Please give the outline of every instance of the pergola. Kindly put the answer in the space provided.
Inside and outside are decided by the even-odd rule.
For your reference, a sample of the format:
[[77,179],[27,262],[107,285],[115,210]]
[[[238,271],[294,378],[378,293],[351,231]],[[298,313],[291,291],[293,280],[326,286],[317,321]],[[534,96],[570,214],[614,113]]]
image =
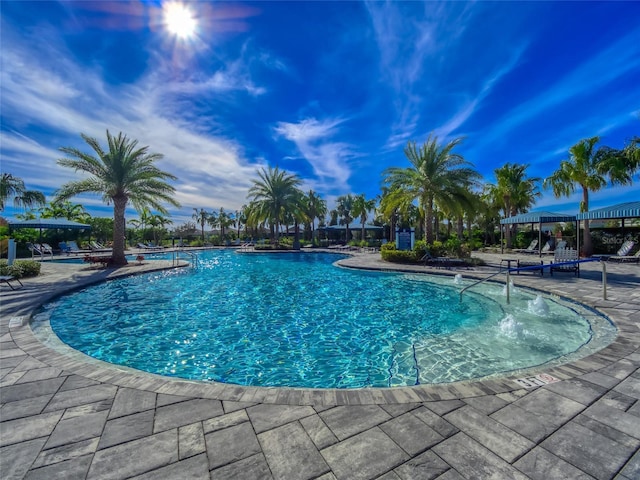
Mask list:
[[634,218],[640,218],[640,201],[634,202],[627,202],[597,209],[586,212],[580,213],[576,215],[577,222],[579,227],[581,220],[594,220],[617,219],[621,220],[621,227],[624,236],[625,219]]
[[504,252],[504,246],[502,241],[503,235],[503,229],[502,225],[525,224],[531,224],[533,229],[533,225],[538,224],[538,228],[539,232],[538,237],[538,250],[539,256],[541,256],[542,244],[542,224],[548,223],[569,222],[576,222],[576,216],[565,214],[542,211],[540,212],[530,212],[510,217],[504,218],[500,220],[501,246],[501,251]]

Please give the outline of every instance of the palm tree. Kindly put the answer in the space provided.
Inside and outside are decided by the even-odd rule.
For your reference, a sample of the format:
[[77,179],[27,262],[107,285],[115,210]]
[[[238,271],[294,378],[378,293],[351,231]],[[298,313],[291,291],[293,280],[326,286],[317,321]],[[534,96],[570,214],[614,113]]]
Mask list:
[[252,220],[257,223],[266,222],[270,225],[274,242],[278,245],[280,227],[284,222],[287,212],[294,209],[299,199],[299,191],[298,187],[301,183],[301,179],[297,176],[269,166],[267,171],[263,168],[257,172],[259,179],[253,180],[253,185],[248,192],[248,196],[251,200],[252,204],[251,210]]
[[41,192],[33,190],[27,190],[23,180],[8,173],[2,173],[0,177],[0,211],[4,211],[7,200],[11,200],[13,206],[17,207],[22,206],[26,207],[43,206],[46,201],[44,194]]
[[160,154],[148,153],[148,147],[138,147],[138,142],[121,133],[114,137],[107,131],[108,151],[104,151],[96,139],[82,134],[81,136],[97,155],[88,154],[71,147],[62,147],[60,150],[71,157],[58,160],[59,165],[90,174],[89,178],[64,184],[56,195],[56,200],[65,200],[82,193],[95,193],[101,195],[106,203],[114,202],[114,230],[112,264],[124,266],[127,262],[124,252],[125,246],[125,208],[130,203],[139,211],[149,206],[164,214],[168,213],[160,202],[166,202],[178,207],[179,203],[174,199],[175,189],[165,180],[176,180],[175,176],[156,167],[153,163],[164,157]]
[[[541,196],[537,185],[542,180],[537,177],[527,177],[526,172],[529,165],[507,163],[501,167],[494,170],[496,181],[496,185],[489,185],[489,191],[503,211],[505,218],[520,213],[524,213],[533,206],[536,198]],[[511,228],[507,227],[505,233],[507,248],[512,248],[512,243]]]
[[[551,188],[556,198],[571,195],[579,186],[582,191],[582,200],[580,204],[580,212],[587,212],[589,208],[589,192],[596,192],[603,188],[609,181],[613,184],[630,184],[632,180],[632,174],[638,167],[632,156],[613,156],[606,147],[596,150],[595,145],[601,140],[597,135],[580,141],[569,149],[570,158],[562,161],[559,168],[552,175],[545,179],[543,184],[545,188]],[[589,221],[585,218],[583,234],[583,253],[589,257],[593,252]]]
[[41,218],[63,218],[68,220],[81,222],[87,220],[88,214],[85,210],[83,205],[79,204],[74,204],[69,201],[53,201],[41,209]]
[[339,216],[341,225],[346,225],[345,241],[348,242],[350,237],[349,232],[349,226],[353,219],[353,211],[355,197],[350,194],[339,196],[336,200],[336,209]]
[[389,207],[407,205],[417,199],[425,221],[425,238],[428,244],[433,242],[434,210],[435,206],[441,206],[461,201],[466,191],[477,183],[481,177],[471,164],[460,155],[451,151],[462,142],[461,138],[455,139],[443,146],[439,145],[436,137],[430,135],[426,142],[421,148],[417,148],[415,142],[409,142],[405,148],[404,152],[411,164],[409,168],[392,167],[384,171],[384,183],[391,189]]
[[[158,227],[161,227],[163,231],[165,226],[173,223],[171,220],[164,216],[159,214],[152,214],[148,220],[148,224],[152,227],[154,245],[158,245],[157,232],[158,234]],[[160,242],[162,239],[162,235],[160,235]]]
[[375,208],[375,199],[367,200],[364,193],[355,197],[353,204],[352,212],[355,217],[360,217],[362,225],[361,236],[361,240],[365,240],[365,223],[368,217],[369,212]]
[[312,239],[314,236],[314,224],[316,217],[319,222],[326,216],[327,212],[327,205],[326,201],[321,198],[317,193],[312,190],[309,190],[305,197],[306,205],[306,212],[309,218],[311,225],[311,233]]
[[205,240],[204,228],[205,224],[209,223],[211,214],[207,213],[202,207],[199,211],[197,208],[193,208],[194,212],[191,217],[201,226],[201,237],[203,245]]
[[231,227],[234,223],[234,219],[226,212],[222,206],[219,211],[218,218],[218,224],[220,228],[221,241],[224,243],[225,232],[227,228]]

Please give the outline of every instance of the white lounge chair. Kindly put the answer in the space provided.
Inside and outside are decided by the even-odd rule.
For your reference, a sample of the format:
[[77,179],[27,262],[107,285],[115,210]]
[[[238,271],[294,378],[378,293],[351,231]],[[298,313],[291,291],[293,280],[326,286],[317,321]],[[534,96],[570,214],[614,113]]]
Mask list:
[[527,248],[523,249],[513,249],[513,252],[522,253],[537,253],[537,249],[538,241],[537,239],[533,239]]
[[619,262],[636,262],[636,263],[640,262],[640,249],[633,255],[616,255],[612,256],[607,259],[608,261]]

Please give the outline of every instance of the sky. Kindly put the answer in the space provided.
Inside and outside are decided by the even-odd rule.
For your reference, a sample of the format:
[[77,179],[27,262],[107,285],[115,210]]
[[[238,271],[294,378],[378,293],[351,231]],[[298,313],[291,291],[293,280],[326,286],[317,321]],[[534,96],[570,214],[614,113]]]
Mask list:
[[[433,133],[441,144],[464,136],[457,150],[491,183],[495,181],[494,170],[508,162],[528,165],[529,176],[546,178],[567,158],[569,148],[585,137],[601,136],[600,144],[621,149],[640,129],[640,2],[268,2],[187,2],[187,27],[178,22],[182,10],[161,1],[1,1],[0,6],[0,169],[24,180],[28,189],[44,191],[49,202],[60,185],[83,176],[56,163],[64,146],[92,152],[79,134],[83,133],[106,145],[106,132],[123,133],[164,157],[157,166],[179,178],[173,183],[181,208],[167,206],[175,226],[191,219],[194,208],[235,210],[248,202],[247,193],[260,168],[275,166],[302,177],[304,190],[314,189],[333,207],[338,196],[351,193],[373,198],[380,194],[382,173],[387,167],[409,167],[403,150],[409,141],[421,144]],[[640,177],[636,174],[633,186],[608,188],[591,195],[591,209],[640,199]],[[558,199],[545,190],[533,209],[577,214],[581,193]],[[112,216],[112,207],[95,194],[73,197],[94,216]],[[3,216],[23,212],[9,206]],[[126,218],[138,218],[131,207]]]

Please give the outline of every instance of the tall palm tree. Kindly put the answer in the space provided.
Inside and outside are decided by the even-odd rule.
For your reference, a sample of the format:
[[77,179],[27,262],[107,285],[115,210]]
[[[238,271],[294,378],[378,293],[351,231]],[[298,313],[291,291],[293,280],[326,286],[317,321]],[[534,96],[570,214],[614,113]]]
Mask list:
[[234,219],[225,211],[223,207],[221,207],[218,214],[218,223],[220,230],[221,240],[224,242],[225,233],[227,228],[231,227],[234,223]]
[[339,196],[336,200],[336,209],[340,218],[339,224],[346,226],[345,241],[348,242],[350,237],[349,226],[353,219],[353,209],[355,197],[350,194]]
[[72,147],[63,147],[59,149],[70,157],[58,160],[59,165],[87,173],[89,177],[83,180],[67,182],[56,194],[56,200],[65,200],[82,193],[95,193],[101,195],[104,201],[114,205],[114,230],[112,264],[124,266],[127,262],[124,252],[125,248],[125,208],[130,203],[139,211],[149,206],[164,214],[168,213],[160,202],[166,202],[177,207],[179,203],[174,199],[175,189],[165,180],[176,180],[175,176],[156,167],[154,163],[164,157],[160,154],[148,152],[148,147],[138,147],[138,142],[121,133],[113,137],[107,129],[108,151],[104,150],[95,138],[80,134],[86,143],[92,148],[96,155],[89,154]]
[[[521,164],[507,163],[493,171],[497,180],[495,185],[489,185],[489,191],[504,212],[504,218],[526,212],[535,203],[535,199],[541,195],[538,186],[541,179],[537,177],[528,177],[526,171],[529,166],[528,164]],[[505,233],[507,248],[512,248],[512,233],[511,228],[507,227]]]
[[263,168],[257,172],[259,178],[253,180],[253,185],[247,193],[252,202],[252,218],[257,223],[264,222],[269,223],[274,241],[278,245],[280,227],[284,222],[287,212],[295,208],[300,197],[298,187],[301,183],[301,179],[297,176],[286,172],[277,167],[273,168],[269,166],[267,171]]
[[27,190],[23,180],[8,173],[2,173],[0,176],[0,211],[4,210],[8,199],[12,202],[13,206],[18,207],[22,206],[26,207],[43,206],[46,202],[45,195],[41,192],[33,190]]
[[375,208],[375,199],[366,200],[365,193],[358,195],[354,199],[352,212],[355,218],[359,216],[362,224],[361,233],[361,240],[365,240],[365,223],[367,220],[369,212]]
[[194,212],[192,215],[192,217],[201,228],[201,237],[203,245],[205,241],[205,237],[204,230],[205,224],[209,223],[211,214],[207,212],[202,207],[199,211],[197,208],[193,208]]
[[311,235],[313,239],[315,229],[314,227],[315,219],[318,219],[319,223],[326,216],[327,212],[327,205],[326,201],[321,198],[315,191],[311,190],[306,194],[305,202],[306,200],[306,211],[310,221],[311,225]]
[[425,238],[428,243],[433,243],[434,207],[459,202],[466,191],[477,183],[481,177],[470,162],[466,161],[461,155],[453,152],[454,148],[461,143],[462,139],[457,138],[442,146],[438,143],[437,137],[430,135],[422,147],[418,148],[414,142],[409,142],[403,151],[411,164],[409,168],[392,167],[384,171],[384,182],[392,191],[389,206],[398,205],[406,205],[417,199],[425,221]]
[[[159,227],[163,230],[166,225],[174,223],[170,219],[160,214],[152,214],[148,220],[148,224],[152,227],[152,230],[154,245],[158,245],[158,240],[157,236]],[[160,242],[162,239],[162,235],[160,235]]]
[[[595,145],[601,140],[597,135],[580,141],[569,149],[570,158],[562,161],[559,168],[552,175],[545,179],[543,184],[545,188],[551,188],[556,198],[570,195],[579,187],[582,191],[582,200],[580,204],[580,212],[587,212],[589,208],[589,193],[598,191],[605,187],[609,180],[612,184],[628,184],[632,182],[632,174],[638,166],[633,163],[633,158],[615,157],[610,156],[606,147],[596,150]],[[593,252],[589,221],[585,218],[583,234],[583,253],[589,257]],[[631,160],[627,168],[620,167],[620,162],[627,162]]]

